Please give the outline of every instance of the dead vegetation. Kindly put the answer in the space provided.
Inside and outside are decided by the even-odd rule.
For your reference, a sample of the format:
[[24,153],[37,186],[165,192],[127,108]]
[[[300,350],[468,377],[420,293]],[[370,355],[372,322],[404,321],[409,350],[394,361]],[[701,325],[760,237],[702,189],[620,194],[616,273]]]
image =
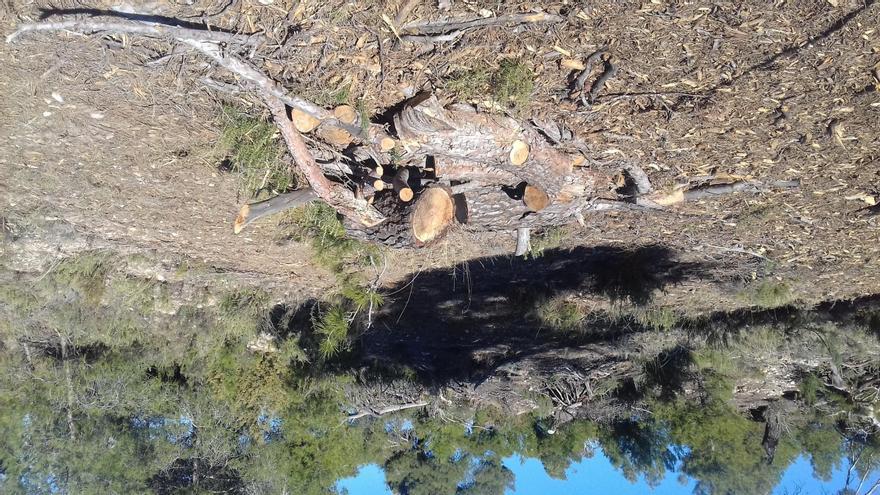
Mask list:
[[[479,111],[500,115],[519,97],[502,96],[505,79],[518,84],[511,92],[528,96],[528,112],[511,111],[533,122],[563,149],[584,155],[586,166],[617,168],[621,162],[636,162],[647,171],[656,190],[672,195],[676,184],[703,184],[709,176],[715,181],[800,180],[801,191],[780,194],[772,190],[676,207],[677,214],[646,220],[629,210],[584,220],[582,230],[576,218],[569,220],[570,243],[588,243],[608,237],[632,245],[647,237],[712,256],[741,256],[725,249],[739,249],[771,259],[800,296],[803,289],[815,300],[826,292],[815,287],[834,287],[835,294],[871,292],[871,276],[859,276],[877,255],[875,217],[855,213],[875,199],[877,137],[871,124],[876,112],[876,34],[870,27],[878,17],[874,5],[790,4],[766,10],[731,4],[668,6],[601,5],[583,9],[549,4],[540,23],[505,17],[526,14],[511,6],[476,13],[459,4],[450,12],[439,12],[429,5],[418,5],[398,19],[397,5],[299,4],[242,2],[218,13],[210,1],[160,12],[173,17],[207,16],[209,24],[235,32],[258,32],[268,41],[253,58],[260,69],[292,91],[327,107],[356,106],[359,122],[388,123],[388,109],[423,89],[435,89],[442,98],[474,103]],[[165,86],[191,90],[190,81],[232,82],[223,71],[194,63],[197,57],[163,42],[131,37],[131,50],[110,53],[116,66],[137,72],[143,60],[155,60],[153,78],[166,78],[161,85],[140,81],[131,94],[177,102],[172,93],[154,93]],[[79,46],[118,45],[123,38],[111,35],[86,38],[64,35],[69,42]],[[307,143],[319,159],[338,159],[338,151],[318,134]],[[30,6],[13,4],[6,26],[37,18]],[[592,93],[606,74],[588,107],[570,89],[585,71],[584,90]],[[212,93],[239,106],[254,103],[247,94]],[[485,15],[484,21],[456,29],[442,24]],[[48,65],[18,65],[21,74],[42,73]],[[41,45],[29,40],[26,48],[7,47],[8,53],[39,50]],[[110,69],[80,70],[81,79]],[[266,176],[255,176],[251,188],[262,186]],[[817,284],[807,280],[812,272],[824,278]],[[761,214],[740,218],[741,211],[757,211]],[[450,251],[444,245],[428,256]],[[835,284],[840,279],[851,281],[845,288]],[[204,92],[191,103],[204,103]],[[51,44],[55,39],[33,35]],[[68,50],[64,60],[76,60]]]

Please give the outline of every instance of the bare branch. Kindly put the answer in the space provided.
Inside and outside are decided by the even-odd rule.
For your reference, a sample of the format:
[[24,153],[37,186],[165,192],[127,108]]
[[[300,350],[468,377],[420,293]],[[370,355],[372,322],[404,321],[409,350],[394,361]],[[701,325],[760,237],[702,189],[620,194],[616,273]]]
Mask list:
[[265,38],[260,34],[244,35],[220,31],[212,31],[172,26],[129,20],[116,20],[110,21],[73,19],[64,21],[23,24],[14,32],[6,37],[6,43],[12,43],[21,35],[34,32],[73,31],[83,33],[107,32],[136,34],[145,36],[174,39],[192,38],[210,42],[236,44],[247,46],[255,46],[264,42]]
[[305,142],[288,117],[286,109],[282,101],[266,90],[263,94],[264,101],[269,108],[287,146],[296,163],[305,176],[314,192],[319,197],[341,214],[366,226],[375,226],[384,221],[385,217],[363,199],[357,198],[352,191],[339,184],[334,183],[327,179],[307,148]]
[[296,207],[318,199],[318,198],[311,189],[300,189],[290,192],[281,194],[267,200],[256,203],[243,205],[234,223],[234,231],[237,235],[242,229],[250,223],[259,218],[270,215]]
[[387,407],[377,411],[375,410],[361,412],[347,417],[346,420],[351,421],[368,416],[379,416],[408,409],[415,408],[424,407],[428,405],[428,402],[421,401],[419,402],[396,405]]

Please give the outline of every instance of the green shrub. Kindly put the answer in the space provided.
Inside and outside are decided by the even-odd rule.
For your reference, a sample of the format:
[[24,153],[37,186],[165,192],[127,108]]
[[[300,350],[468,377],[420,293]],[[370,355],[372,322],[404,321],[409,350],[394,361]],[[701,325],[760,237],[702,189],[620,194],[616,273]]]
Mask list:
[[823,388],[822,383],[816,375],[812,373],[808,373],[801,381],[798,386],[798,389],[801,397],[805,404],[812,406],[817,400],[819,391]]
[[276,133],[276,127],[267,121],[249,116],[237,109],[228,106],[223,108],[222,117],[222,130],[219,143],[220,151],[228,156],[233,171],[239,174],[241,178],[239,192],[250,199],[263,190],[275,194],[284,192],[294,187],[295,183],[287,167],[281,160],[281,150]]
[[536,312],[539,321],[545,326],[555,330],[566,331],[572,331],[580,328],[586,316],[579,306],[573,302],[567,301],[561,297],[554,297],[542,303],[537,307]]
[[348,334],[350,322],[349,315],[341,305],[335,305],[320,316],[314,323],[314,329],[316,334],[320,336],[319,349],[319,353],[323,359],[328,359],[333,357],[343,350],[348,345]]
[[244,288],[229,292],[222,297],[219,304],[218,326],[226,341],[233,342],[254,335],[259,329],[269,308],[269,294],[264,290],[257,288]]

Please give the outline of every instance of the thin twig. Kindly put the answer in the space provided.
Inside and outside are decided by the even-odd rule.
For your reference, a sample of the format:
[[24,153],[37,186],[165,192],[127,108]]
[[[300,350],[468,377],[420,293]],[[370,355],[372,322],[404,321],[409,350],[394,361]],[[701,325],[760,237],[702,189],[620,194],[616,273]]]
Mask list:
[[445,34],[435,35],[405,35],[400,38],[403,41],[425,44],[456,41],[465,32],[462,30],[456,30]]
[[610,61],[607,61],[604,72],[600,76],[592,86],[588,96],[590,104],[594,103],[598,94],[604,87],[608,80],[609,80],[615,76],[617,72],[617,66]]

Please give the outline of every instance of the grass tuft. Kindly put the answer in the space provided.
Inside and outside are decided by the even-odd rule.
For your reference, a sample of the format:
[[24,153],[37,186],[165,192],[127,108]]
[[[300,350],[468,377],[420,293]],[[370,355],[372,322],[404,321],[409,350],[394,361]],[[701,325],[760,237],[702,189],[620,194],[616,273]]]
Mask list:
[[232,170],[240,175],[239,193],[250,198],[255,197],[261,191],[267,191],[273,194],[282,193],[294,187],[295,183],[287,167],[281,160],[281,150],[276,133],[277,129],[271,123],[252,117],[233,107],[225,106],[222,113],[222,129],[219,146],[220,152],[226,154],[231,164]]
[[295,228],[294,238],[301,241],[309,240],[313,249],[315,261],[335,274],[342,274],[347,264],[362,265],[368,264],[369,258],[378,254],[378,248],[358,241],[348,237],[343,225],[332,208],[323,203],[314,202],[289,213],[284,223],[292,224]]
[[569,231],[563,227],[551,227],[536,235],[531,237],[531,248],[527,256],[536,259],[542,257],[546,251],[559,248],[569,236]]
[[770,280],[764,280],[755,287],[743,293],[744,298],[751,304],[762,308],[771,309],[787,305],[793,301],[794,297],[788,285],[783,282],[778,282]]
[[83,300],[90,304],[96,305],[100,303],[106,287],[106,279],[110,271],[108,256],[100,253],[88,253],[65,259],[60,262],[55,269],[52,277],[57,284],[73,287],[82,296]]
[[469,102],[476,100],[485,95],[487,92],[491,78],[491,74],[485,69],[468,70],[455,72],[445,83],[445,89],[455,95],[458,100]]
[[521,110],[528,106],[531,94],[534,89],[533,73],[523,61],[512,59],[501,60],[499,70],[492,76],[491,85],[495,99],[501,104]]
[[662,308],[652,308],[642,311],[635,312],[633,316],[639,323],[646,327],[667,332],[673,330],[679,322],[679,316],[673,309],[664,307]]
[[486,94],[491,94],[493,99],[504,108],[511,107],[518,110],[523,110],[528,106],[534,87],[534,74],[524,62],[514,59],[505,59],[500,62],[498,70],[491,72],[483,68],[468,69],[455,72],[444,81],[444,88],[455,96],[460,101],[472,102],[484,99]]

